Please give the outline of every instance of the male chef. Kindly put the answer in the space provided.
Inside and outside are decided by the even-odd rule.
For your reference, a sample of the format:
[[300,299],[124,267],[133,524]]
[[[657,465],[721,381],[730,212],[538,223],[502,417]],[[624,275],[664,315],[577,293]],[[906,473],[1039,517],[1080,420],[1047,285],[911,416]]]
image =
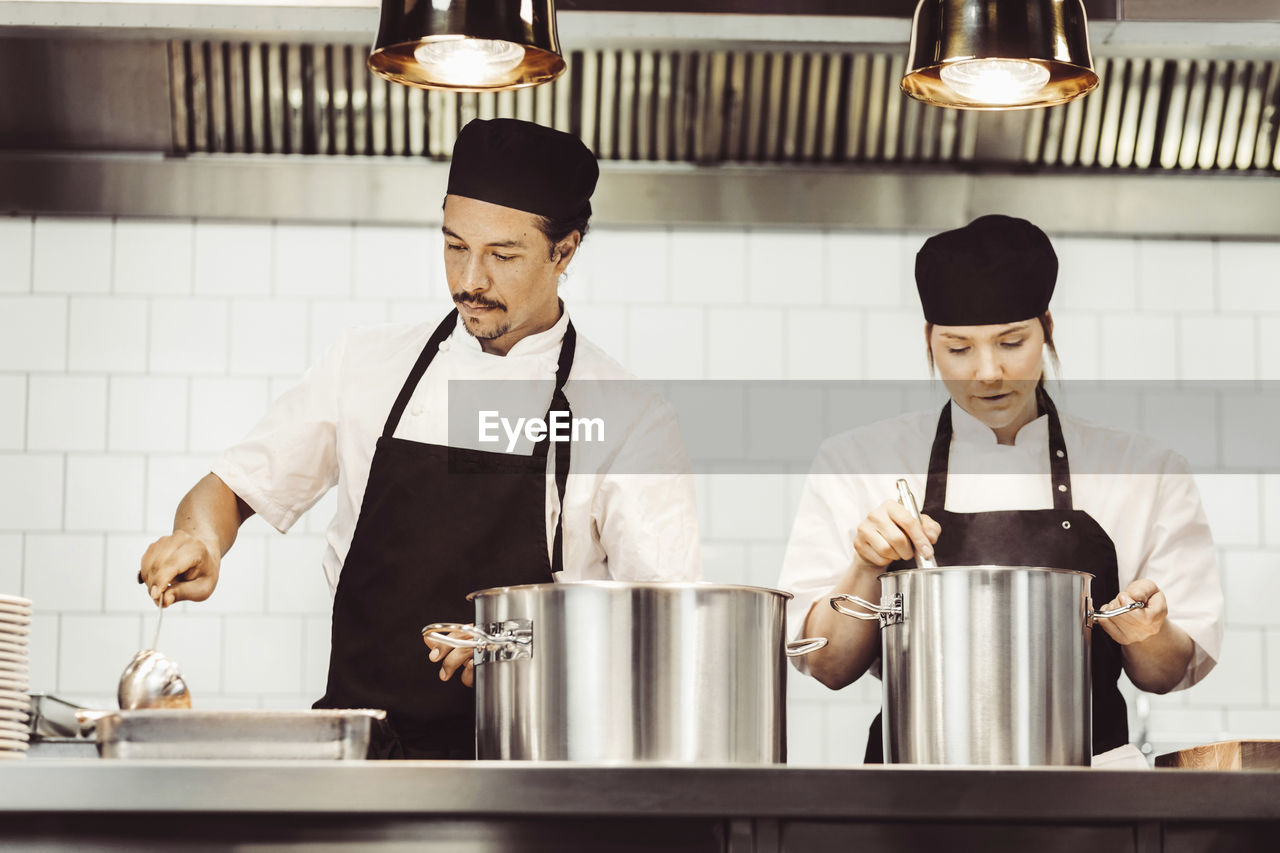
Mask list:
[[[327,530],[323,565],[333,596],[332,644],[326,692],[316,708],[385,708],[389,723],[375,733],[372,758],[474,758],[474,695],[469,651],[422,643],[421,626],[432,621],[472,621],[467,592],[498,586],[580,579],[691,580],[700,576],[695,498],[688,462],[672,408],[576,332],[558,292],[558,283],[587,231],[599,165],[577,137],[520,120],[472,120],[457,137],[443,210],[445,272],[455,309],[441,322],[349,330],[186,495],[177,509],[173,533],[153,542],[142,558],[140,578],[160,604],[209,598],[240,525],[255,512],[284,533],[331,487],[338,487],[337,510]],[[601,419],[610,450],[587,455],[565,437],[569,430],[525,429],[510,443],[490,413],[469,433],[449,417],[450,381],[498,380],[541,391],[534,415],[563,425],[563,413],[575,411],[575,387],[601,387],[628,400]]]

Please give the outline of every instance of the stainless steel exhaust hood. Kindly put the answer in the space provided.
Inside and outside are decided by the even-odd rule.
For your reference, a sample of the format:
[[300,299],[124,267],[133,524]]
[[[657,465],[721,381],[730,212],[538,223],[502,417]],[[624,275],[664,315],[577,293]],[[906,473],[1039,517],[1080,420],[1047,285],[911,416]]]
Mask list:
[[[597,208],[598,221],[941,228],[992,208],[1023,214],[1059,231],[1280,237],[1280,8],[1280,3],[1193,4],[1174,0],[1087,3],[1101,84],[1094,95],[1061,107],[1013,113],[972,113],[925,106],[898,93],[912,2],[796,0],[685,1],[562,0],[560,29],[570,68],[557,83],[519,92],[463,95],[405,89],[370,74],[363,64],[377,19],[376,0],[271,4],[0,2],[0,87],[22,96],[0,102],[0,208],[13,212],[392,221],[430,220],[442,191],[452,139],[471,117],[516,116],[575,131],[606,161]],[[1189,14],[1218,20],[1187,22]]]

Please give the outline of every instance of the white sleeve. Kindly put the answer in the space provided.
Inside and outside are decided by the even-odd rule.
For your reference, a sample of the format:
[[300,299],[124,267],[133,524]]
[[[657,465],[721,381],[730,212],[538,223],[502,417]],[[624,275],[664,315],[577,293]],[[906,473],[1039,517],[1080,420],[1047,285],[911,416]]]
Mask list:
[[702,575],[697,503],[692,471],[674,408],[663,400],[648,406],[600,480],[591,507],[591,521],[607,558],[610,577],[616,580],[641,581],[698,581]]
[[1200,681],[1213,669],[1220,655],[1223,633],[1223,593],[1211,533],[1194,479],[1185,460],[1175,454],[1170,454],[1170,462],[1160,477],[1146,555],[1136,576],[1151,579],[1165,595],[1169,619],[1188,634],[1195,643],[1194,657],[1183,679],[1173,690],[1184,689]]
[[265,415],[240,442],[224,451],[212,469],[235,493],[277,530],[284,533],[337,482],[339,471],[337,455],[337,425],[339,420],[341,367],[347,339],[345,331],[323,357],[306,372],[298,383],[273,402]]

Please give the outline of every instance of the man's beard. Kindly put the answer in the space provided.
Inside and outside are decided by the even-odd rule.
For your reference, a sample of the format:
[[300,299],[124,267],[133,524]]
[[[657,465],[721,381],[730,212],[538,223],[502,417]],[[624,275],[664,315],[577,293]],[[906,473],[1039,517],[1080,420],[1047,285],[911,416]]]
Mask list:
[[504,313],[504,319],[490,331],[483,332],[474,327],[472,323],[478,324],[482,321],[478,318],[469,318],[464,316],[464,327],[475,339],[484,341],[497,339],[508,333],[510,328],[510,321],[506,316],[506,306],[497,301],[486,299],[478,295],[472,296],[466,293],[456,293],[451,296],[454,302],[460,304],[468,304],[473,306],[493,309]]
[[500,323],[492,329],[487,331],[482,331],[472,327],[473,322],[478,324],[481,320],[468,318],[464,318],[464,327],[476,340],[487,341],[494,340],[500,338],[508,333],[510,328],[510,322],[506,320]]

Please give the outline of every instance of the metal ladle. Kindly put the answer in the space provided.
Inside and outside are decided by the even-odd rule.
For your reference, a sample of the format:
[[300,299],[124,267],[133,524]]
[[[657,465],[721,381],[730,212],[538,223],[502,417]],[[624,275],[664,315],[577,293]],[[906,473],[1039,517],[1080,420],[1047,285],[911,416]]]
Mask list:
[[139,651],[126,668],[120,679],[117,697],[121,710],[131,710],[149,708],[191,708],[190,694],[176,663],[155,649],[165,608],[160,606],[151,648]]
[[[922,517],[916,501],[907,481],[899,478],[896,483],[899,496],[899,501],[911,514],[913,518],[918,524],[922,524]],[[937,568],[938,564],[934,558],[926,558],[917,551],[916,560],[918,568]]]

